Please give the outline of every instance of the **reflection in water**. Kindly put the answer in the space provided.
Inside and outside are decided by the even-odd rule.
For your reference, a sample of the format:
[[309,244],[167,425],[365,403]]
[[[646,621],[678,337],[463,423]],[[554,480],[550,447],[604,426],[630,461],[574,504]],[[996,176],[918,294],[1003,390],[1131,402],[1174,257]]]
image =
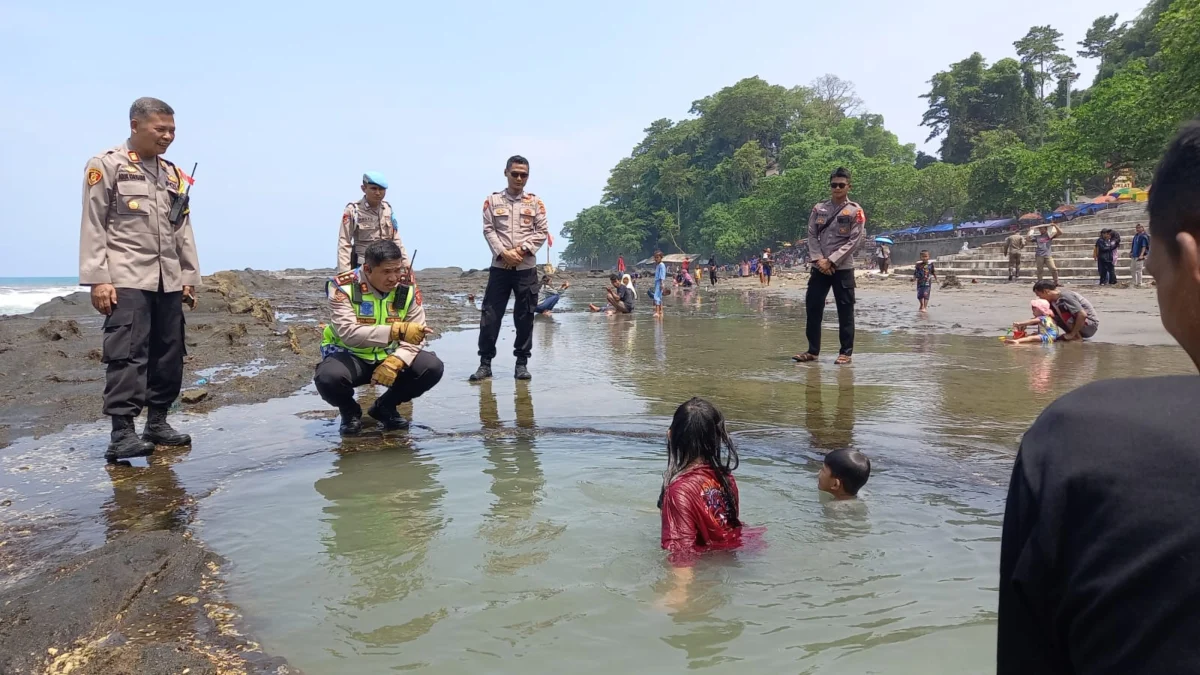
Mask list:
[[654,322],[654,344],[656,360],[661,364],[665,364],[667,359],[666,344],[664,333],[664,328],[663,324],[666,319],[656,319]]
[[438,467],[429,456],[420,454],[406,437],[398,446],[375,452],[353,452],[339,456],[330,475],[315,482],[315,489],[329,502],[323,509],[331,534],[324,536],[321,542],[332,562],[344,566],[354,579],[353,590],[343,603],[354,611],[338,608],[338,622],[355,639],[373,648],[408,642],[424,634],[446,613],[438,609],[399,625],[387,623],[396,614],[387,607],[424,587],[433,574],[424,567],[429,546],[446,524],[440,507],[447,490],[437,481]]
[[514,393],[517,432],[514,437],[495,433],[505,425],[499,420],[498,407],[491,381],[487,380],[480,385],[479,417],[484,430],[483,443],[491,467],[483,471],[492,478],[491,493],[496,497],[481,528],[481,535],[497,548],[488,552],[485,570],[491,575],[508,575],[548,559],[546,550],[535,550],[533,546],[556,538],[563,529],[548,522],[530,522],[544,495],[545,479],[535,447],[535,436],[531,432],[535,426],[533,400],[527,383],[518,383]]
[[824,368],[815,363],[805,368],[805,425],[811,436],[813,447],[827,451],[853,446],[853,433],[855,422],[855,388],[853,367],[836,366],[836,391],[825,391],[824,386]]
[[105,465],[112,484],[113,496],[103,507],[107,528],[107,538],[111,540],[128,532],[143,532],[157,530],[180,530],[190,522],[195,513],[195,503],[181,485],[173,467],[188,454],[189,448],[161,448],[148,458],[146,467],[133,466],[128,461]]
[[832,537],[837,538],[855,537],[868,535],[871,531],[870,520],[870,512],[866,499],[837,500],[825,493],[821,493],[822,515],[821,523],[826,532]]
[[[747,624],[738,618],[722,618],[717,614],[731,602],[730,590],[725,583],[728,574],[739,567],[732,552],[724,552],[700,561],[697,567],[695,580],[689,585],[687,602],[671,611],[671,619],[680,633],[661,637],[665,643],[683,652],[688,660],[688,669],[707,668],[718,664],[741,660],[725,654],[730,644],[743,634]],[[661,594],[675,584],[669,575],[655,591]]]

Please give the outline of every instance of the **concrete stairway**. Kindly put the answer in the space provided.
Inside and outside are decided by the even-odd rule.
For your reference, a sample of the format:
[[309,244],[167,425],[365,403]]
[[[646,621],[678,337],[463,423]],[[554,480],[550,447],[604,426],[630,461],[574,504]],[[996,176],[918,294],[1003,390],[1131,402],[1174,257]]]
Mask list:
[[[1129,255],[1136,223],[1147,223],[1144,203],[1130,203],[1090,216],[1081,217],[1060,226],[1062,233],[1053,242],[1053,256],[1058,267],[1060,283],[1095,284],[1099,279],[1097,264],[1092,257],[1095,242],[1103,228],[1111,228],[1120,234],[1121,240],[1116,272],[1119,281],[1130,281],[1131,275]],[[981,282],[1006,282],[1008,274],[1008,259],[1003,253],[1003,242],[985,244],[968,252],[938,257],[935,262],[940,277],[952,273],[965,282],[975,279]],[[1019,281],[1031,283],[1036,280],[1036,263],[1032,239],[1023,252]],[[895,274],[911,276],[913,265],[896,268]],[[1046,279],[1051,279],[1047,271]]]

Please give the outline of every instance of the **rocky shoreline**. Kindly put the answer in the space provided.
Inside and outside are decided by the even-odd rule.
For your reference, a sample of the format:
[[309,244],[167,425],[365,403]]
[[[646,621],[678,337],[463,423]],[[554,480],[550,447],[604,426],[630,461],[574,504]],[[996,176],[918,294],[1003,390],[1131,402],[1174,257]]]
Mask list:
[[[162,529],[131,531],[81,555],[28,558],[27,539],[39,535],[5,516],[8,504],[0,500],[0,566],[10,578],[0,577],[0,674],[95,675],[221,675],[234,673],[287,675],[300,672],[283,659],[266,655],[255,641],[243,634],[238,610],[222,596],[222,559],[191,538],[189,527],[194,508],[179,509],[189,514],[182,522],[165,522]],[[281,272],[223,271],[204,278],[197,309],[188,313],[183,410],[202,413],[227,405],[255,403],[289,395],[310,384],[327,310],[323,290],[332,270],[286,270]],[[15,439],[53,434],[73,425],[99,421],[104,368],[100,361],[102,317],[95,313],[86,294],[78,293],[49,301],[27,316],[0,317],[0,376],[11,385],[0,396],[0,456]],[[449,269],[423,270],[418,275],[431,326],[440,333],[477,326],[477,303],[486,283],[486,271]],[[576,278],[563,274],[556,281],[570,280],[580,293],[601,297],[607,275]],[[101,446],[85,453],[100,462]],[[117,466],[111,479],[121,480]]]

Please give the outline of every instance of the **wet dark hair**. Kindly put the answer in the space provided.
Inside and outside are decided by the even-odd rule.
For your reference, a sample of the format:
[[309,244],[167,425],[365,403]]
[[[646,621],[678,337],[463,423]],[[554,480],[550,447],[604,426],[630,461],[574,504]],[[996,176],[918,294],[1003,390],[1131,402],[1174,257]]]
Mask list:
[[652,257],[654,256],[658,256],[663,255],[663,252],[660,250],[655,250]]
[[1185,231],[1200,238],[1200,117],[1184,124],[1167,149],[1156,170],[1150,191],[1147,210],[1149,214],[1151,236],[1167,249],[1173,258],[1179,253],[1176,235]]
[[364,253],[364,260],[365,264],[373,268],[385,262],[403,259],[401,250],[397,244],[391,240],[378,240],[368,245]]
[[1039,281],[1034,284],[1033,289],[1035,293],[1057,290],[1058,285],[1050,281]]
[[[672,420],[667,448],[670,466],[681,470],[697,460],[703,460],[714,472],[721,486],[728,510],[728,524],[732,527],[740,527],[738,504],[727,478],[739,465],[739,457],[727,431],[722,413],[707,400],[694,397],[678,407]],[[664,494],[660,494],[659,505],[661,509]],[[722,446],[726,450],[722,457]]]
[[849,183],[851,179],[851,175],[849,170],[844,167],[837,167],[830,175],[830,180],[837,178],[845,178]]
[[925,254],[930,253],[930,251],[926,249],[924,249],[919,252],[921,254]]
[[518,164],[525,165],[528,169],[529,165],[529,161],[524,157],[520,155],[514,155],[507,159],[506,167],[505,171],[508,172],[514,164]]
[[871,463],[868,457],[859,451],[844,448],[829,452],[824,459],[824,463],[829,469],[831,475],[841,481],[843,488],[848,495],[855,495],[866,484],[869,478],[871,467]]
[[615,273],[609,275],[609,280],[612,281],[617,281],[621,278],[616,274]]

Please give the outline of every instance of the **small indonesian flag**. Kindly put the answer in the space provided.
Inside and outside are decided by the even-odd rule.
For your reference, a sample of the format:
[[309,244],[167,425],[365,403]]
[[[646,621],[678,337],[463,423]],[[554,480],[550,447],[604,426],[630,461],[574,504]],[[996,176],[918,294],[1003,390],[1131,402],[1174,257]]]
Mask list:
[[554,240],[552,234],[548,232],[548,238],[547,236],[548,241],[548,245],[549,247],[553,247]]
[[194,179],[186,173],[179,169],[178,172],[182,179],[187,182],[189,186],[194,185]]

